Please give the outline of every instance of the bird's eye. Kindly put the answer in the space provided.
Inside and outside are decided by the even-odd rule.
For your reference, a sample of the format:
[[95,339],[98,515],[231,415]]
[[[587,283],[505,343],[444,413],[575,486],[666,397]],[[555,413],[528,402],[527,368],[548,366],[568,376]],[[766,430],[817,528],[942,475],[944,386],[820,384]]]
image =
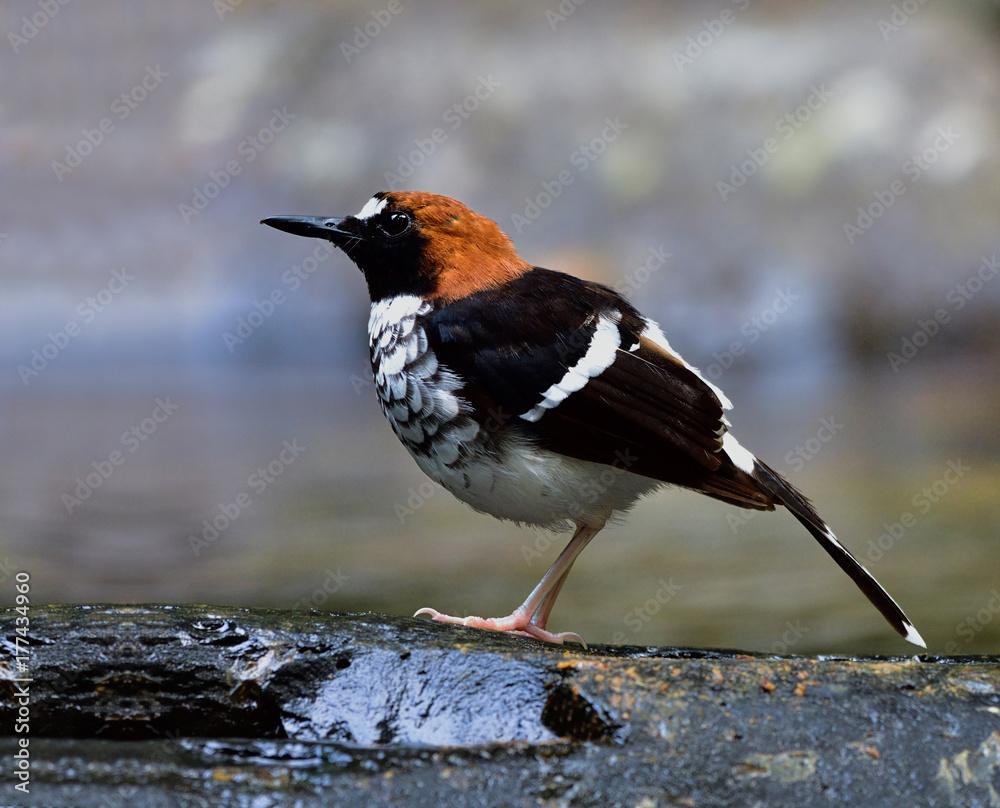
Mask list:
[[410,225],[410,218],[407,214],[397,211],[388,213],[382,220],[381,228],[386,235],[391,236],[396,236],[400,235],[408,229]]

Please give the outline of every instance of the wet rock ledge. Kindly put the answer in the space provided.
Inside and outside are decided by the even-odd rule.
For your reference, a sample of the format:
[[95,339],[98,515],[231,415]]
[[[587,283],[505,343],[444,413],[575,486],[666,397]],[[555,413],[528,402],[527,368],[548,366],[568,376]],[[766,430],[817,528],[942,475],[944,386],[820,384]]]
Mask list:
[[31,608],[29,700],[30,795],[15,790],[18,709],[14,610],[0,611],[0,803],[13,805],[144,806],[231,805],[427,805],[720,806],[769,805],[995,805],[1000,791],[1000,661],[996,658],[787,658],[704,650],[597,646],[585,651],[406,618],[195,606],[76,606]]

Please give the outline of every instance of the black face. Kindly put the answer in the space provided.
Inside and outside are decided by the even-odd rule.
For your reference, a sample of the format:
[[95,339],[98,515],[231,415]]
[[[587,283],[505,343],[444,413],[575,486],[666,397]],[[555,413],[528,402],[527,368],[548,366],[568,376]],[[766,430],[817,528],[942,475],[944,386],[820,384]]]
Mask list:
[[267,218],[260,222],[292,234],[329,240],[345,252],[365,274],[372,302],[401,294],[429,294],[433,287],[432,278],[426,276],[421,260],[423,240],[418,223],[409,212],[384,207],[376,213],[368,213],[367,206],[362,212],[365,217],[353,216],[334,218],[299,216],[280,216]]

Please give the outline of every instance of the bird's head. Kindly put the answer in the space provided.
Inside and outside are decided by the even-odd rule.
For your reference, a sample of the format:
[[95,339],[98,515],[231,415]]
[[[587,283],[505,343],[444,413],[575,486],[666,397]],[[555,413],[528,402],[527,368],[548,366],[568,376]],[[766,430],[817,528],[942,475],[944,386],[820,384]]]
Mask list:
[[261,223],[298,235],[327,239],[345,252],[364,273],[373,302],[403,294],[419,295],[429,299],[456,300],[481,289],[502,284],[532,268],[517,255],[511,242],[494,221],[478,214],[454,199],[425,192],[381,192],[374,195],[357,214],[340,218],[301,216],[277,216],[264,219]]

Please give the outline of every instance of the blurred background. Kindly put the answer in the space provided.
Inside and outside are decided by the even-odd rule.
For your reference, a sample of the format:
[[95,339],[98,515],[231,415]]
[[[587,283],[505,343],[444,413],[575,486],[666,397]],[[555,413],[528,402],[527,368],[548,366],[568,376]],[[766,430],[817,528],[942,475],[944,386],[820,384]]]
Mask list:
[[[837,533],[900,602],[937,654],[997,653],[1000,634],[998,407],[1000,356],[1000,7],[994,2],[584,2],[239,2],[93,4],[10,0],[0,14],[0,316],[0,603],[13,603],[14,571],[30,571],[33,602],[184,602],[409,613],[425,605],[453,614],[502,615],[521,602],[568,537],[505,524],[473,512],[425,480],[383,420],[368,377],[366,291],[361,275],[342,254],[258,225],[266,214],[353,214],[377,190],[420,189],[453,196],[500,223],[528,261],[614,285],[661,324],[674,346],[729,394],[738,438],[808,494]],[[781,653],[911,652],[788,513],[754,515],[681,491],[665,491],[639,504],[625,524],[608,528],[579,560],[549,624],[596,642],[732,647]]]

